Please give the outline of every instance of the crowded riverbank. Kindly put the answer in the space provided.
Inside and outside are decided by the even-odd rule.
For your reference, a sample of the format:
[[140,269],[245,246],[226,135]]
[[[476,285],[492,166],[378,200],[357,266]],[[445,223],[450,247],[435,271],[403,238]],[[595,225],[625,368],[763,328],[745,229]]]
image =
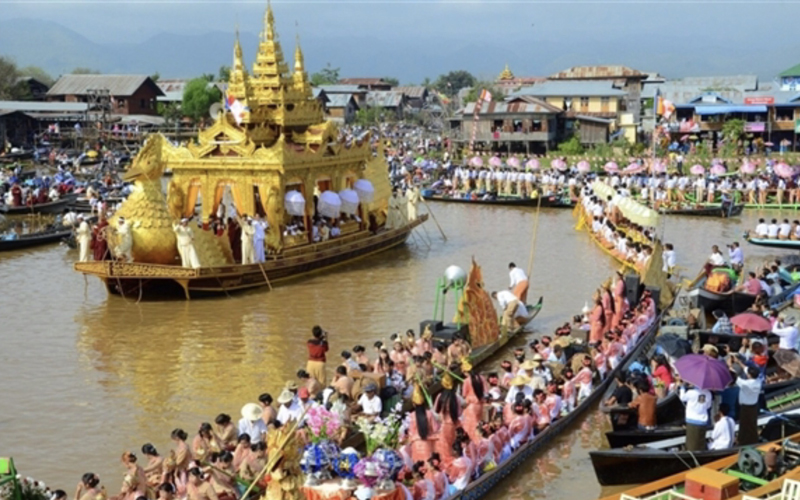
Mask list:
[[[253,400],[262,392],[278,393],[284,381],[293,378],[311,324],[323,324],[330,333],[334,355],[357,344],[367,345],[414,326],[432,312],[436,280],[449,264],[468,265],[452,255],[476,255],[481,261],[488,289],[507,287],[507,262],[526,260],[528,249],[510,229],[533,226],[533,210],[446,206],[436,206],[436,215],[448,232],[448,243],[410,245],[265,294],[252,293],[230,299],[181,303],[138,303],[108,296],[95,281],[87,284],[68,267],[75,256],[58,247],[5,254],[0,263],[0,277],[19,295],[22,309],[1,311],[10,321],[10,329],[4,329],[4,363],[30,384],[11,390],[8,416],[1,422],[4,446],[24,451],[14,457],[26,473],[59,487],[72,486],[87,467],[99,474],[110,491],[116,491],[123,471],[116,458],[123,449],[136,450],[148,440],[167,451],[170,431],[179,426],[192,430],[221,411],[236,415],[243,401]],[[594,289],[618,268],[611,259],[599,254],[586,234],[574,231],[574,221],[568,211],[542,211],[530,295],[546,295],[548,304],[534,324],[539,335],[548,334],[589,300]],[[591,497],[573,486],[575,472],[595,485],[586,451],[602,446],[602,434],[591,413],[583,418],[585,429],[576,428],[558,437],[547,452],[522,466],[510,486],[526,498],[539,497],[544,492],[550,498]],[[675,240],[690,231],[698,237],[680,240],[678,264],[694,272],[706,260],[709,246],[739,239],[743,227],[755,227],[759,213],[755,211],[738,221],[668,220],[664,241]],[[40,410],[57,418],[40,439],[72,452],[85,465],[77,471],[70,457],[23,444],[36,425],[23,416]],[[775,255],[768,249],[744,246],[746,261]],[[494,366],[512,354],[509,347],[491,361]],[[31,321],[41,309],[49,311],[46,321]],[[32,276],[52,280],[46,291]],[[342,298],[364,296],[368,291],[371,300]],[[522,338],[511,345],[527,344]],[[298,314],[278,314],[289,309]],[[569,449],[569,461],[562,459]]]

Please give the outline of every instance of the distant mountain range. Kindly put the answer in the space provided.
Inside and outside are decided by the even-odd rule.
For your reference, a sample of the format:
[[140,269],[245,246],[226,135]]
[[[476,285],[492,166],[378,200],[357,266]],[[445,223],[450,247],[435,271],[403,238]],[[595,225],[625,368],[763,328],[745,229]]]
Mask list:
[[[392,40],[390,34],[380,38],[355,35],[344,37],[305,37],[302,42],[307,68],[311,73],[329,64],[341,68],[342,77],[394,76],[404,84],[419,84],[426,76],[432,79],[451,70],[466,69],[479,77],[494,78],[506,64],[519,76],[545,76],[575,65],[619,64],[645,71],[656,71],[669,77],[735,74],[756,74],[764,81],[771,81],[776,74],[798,62],[800,42],[791,47],[781,47],[780,53],[766,54],[754,44],[743,49],[714,46],[697,47],[692,39],[666,44],[657,37],[629,40],[610,35],[591,42],[575,42],[568,36],[555,40],[526,40],[498,37],[482,40],[465,35],[463,39],[443,38],[434,33],[426,33],[416,37]],[[15,19],[0,22],[0,55],[10,56],[21,66],[38,65],[55,77],[78,67],[88,67],[107,73],[160,74],[162,78],[189,78],[205,73],[216,73],[221,65],[231,65],[233,33],[216,31],[200,35],[159,34],[140,43],[99,44],[74,31],[52,22],[29,19]],[[256,33],[241,33],[241,39],[246,62],[254,58],[258,40]],[[293,62],[294,40],[284,37],[282,43],[286,59]]]

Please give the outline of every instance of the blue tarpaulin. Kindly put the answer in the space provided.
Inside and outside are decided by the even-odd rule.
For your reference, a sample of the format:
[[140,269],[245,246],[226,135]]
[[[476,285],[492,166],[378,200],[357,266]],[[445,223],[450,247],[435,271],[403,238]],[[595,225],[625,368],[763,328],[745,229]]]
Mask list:
[[695,112],[700,115],[713,115],[735,113],[767,113],[767,106],[763,105],[711,105],[705,106],[699,105],[695,107]]

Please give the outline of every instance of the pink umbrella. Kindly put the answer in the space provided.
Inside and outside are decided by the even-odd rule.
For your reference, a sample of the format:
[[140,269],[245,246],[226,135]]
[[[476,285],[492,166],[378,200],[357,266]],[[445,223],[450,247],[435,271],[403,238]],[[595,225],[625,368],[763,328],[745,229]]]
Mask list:
[[489,165],[493,167],[499,167],[503,164],[502,163],[501,159],[497,156],[492,156],[489,161]]
[[726,173],[726,170],[724,166],[720,164],[714,164],[710,169],[710,173],[714,175],[722,175]]
[[700,176],[705,174],[705,171],[704,167],[698,164],[694,164],[690,169],[691,174]]
[[713,160],[712,158],[711,164],[712,166],[717,164],[721,164],[722,163],[720,159],[718,158],[714,158]]
[[520,160],[514,156],[507,161],[508,165],[512,167],[513,168],[519,168],[520,166]]
[[540,165],[540,161],[536,159],[532,159],[527,161],[525,165],[527,169],[534,170],[535,170],[539,169]]
[[483,159],[478,156],[474,156],[469,160],[469,164],[474,167],[482,167],[483,165]]
[[794,174],[794,169],[787,164],[783,162],[776,164],[774,169],[775,173],[779,176],[785,178],[791,178]]
[[557,170],[562,171],[566,170],[567,168],[567,163],[560,159],[556,159],[551,162],[551,167]]
[[748,162],[750,161],[746,161],[742,164],[741,168],[741,172],[745,174],[751,174],[755,173],[756,169],[756,168],[755,164]]
[[667,171],[666,166],[662,161],[656,160],[652,166],[652,168],[653,172],[658,173],[663,173]]
[[603,167],[606,172],[611,173],[615,173],[619,171],[619,167],[618,167],[617,163],[613,162],[614,161],[609,161]]
[[639,165],[639,164],[635,162],[630,164],[623,170],[623,173],[630,174],[638,173],[644,170],[646,168],[642,165]]
[[585,160],[581,160],[583,161],[578,162],[577,167],[578,171],[583,173],[588,172],[591,170],[591,166],[589,162]]

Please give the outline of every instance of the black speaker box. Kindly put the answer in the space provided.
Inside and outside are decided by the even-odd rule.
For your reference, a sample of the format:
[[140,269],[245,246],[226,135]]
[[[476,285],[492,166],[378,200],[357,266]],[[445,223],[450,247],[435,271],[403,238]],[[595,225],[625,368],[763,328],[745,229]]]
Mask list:
[[430,328],[433,334],[434,333],[442,329],[444,325],[441,321],[435,320],[425,320],[420,323],[420,328],[419,333],[420,337],[428,325],[430,325]]
[[650,292],[651,296],[654,301],[657,308],[660,307],[660,288],[658,287],[646,287],[646,290]]
[[624,277],[626,289],[626,298],[631,308],[635,307],[638,304],[640,295],[639,291],[640,283],[639,276],[635,274],[628,274]]
[[440,329],[433,332],[433,336],[434,340],[447,343],[451,343],[456,334],[460,334],[464,339],[469,340],[469,332],[468,325],[464,324],[459,328],[456,324],[450,323],[445,325]]

